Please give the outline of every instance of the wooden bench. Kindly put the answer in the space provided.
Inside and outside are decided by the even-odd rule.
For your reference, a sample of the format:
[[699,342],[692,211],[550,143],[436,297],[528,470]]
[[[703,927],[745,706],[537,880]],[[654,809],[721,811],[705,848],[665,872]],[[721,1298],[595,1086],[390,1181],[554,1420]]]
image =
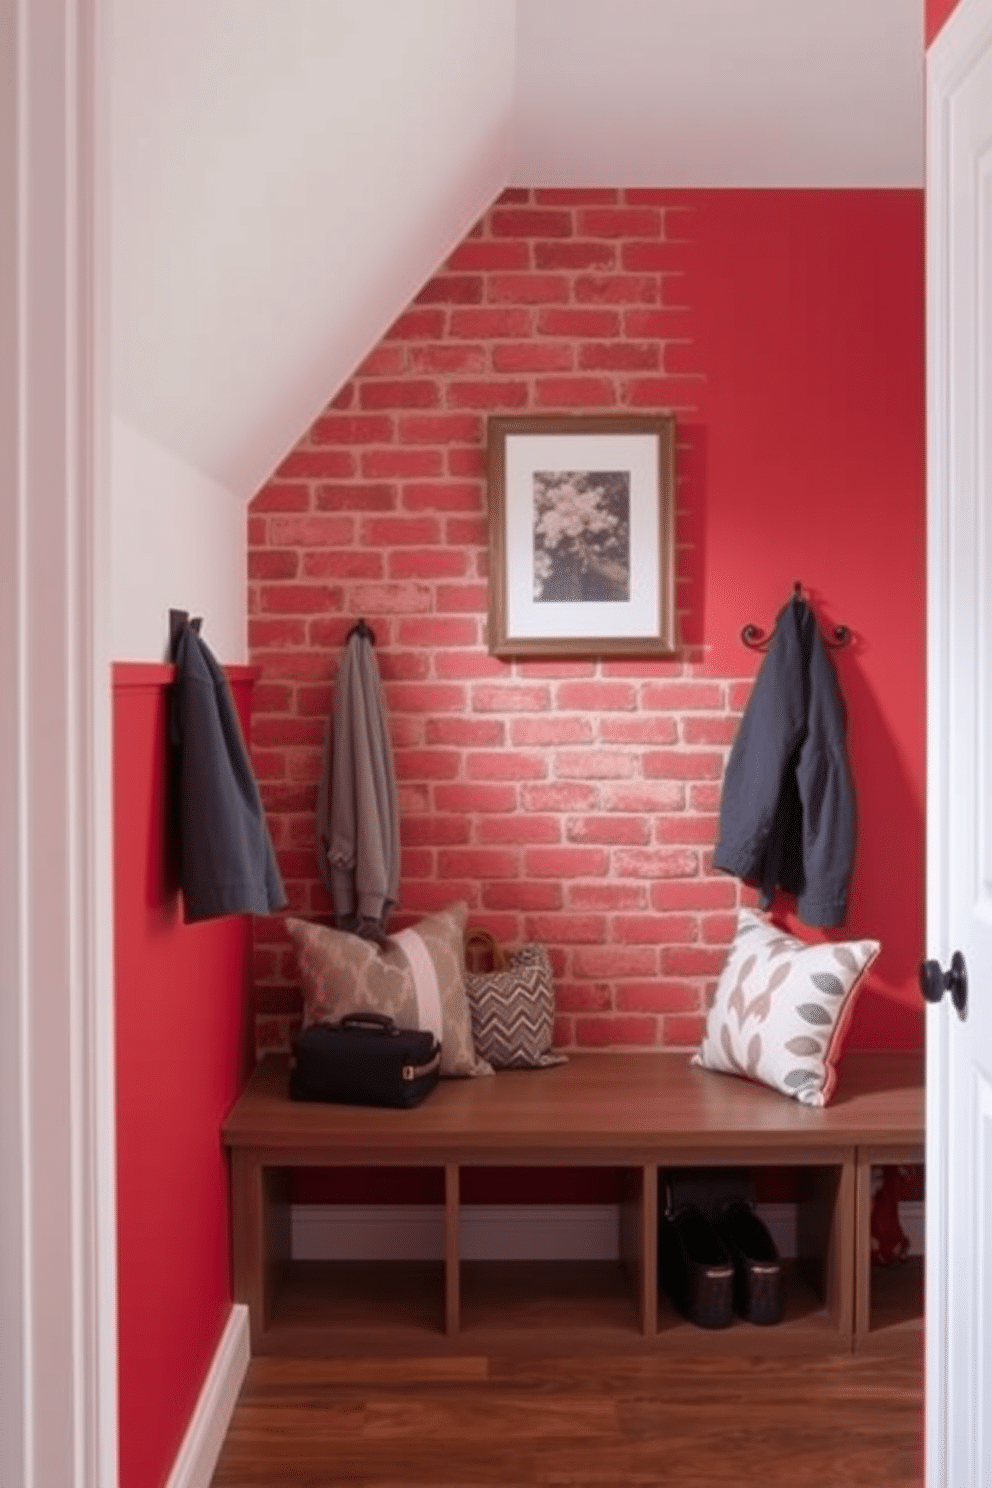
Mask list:
[[[269,1056],[259,1065],[222,1127],[231,1162],[234,1296],[249,1308],[254,1353],[401,1353],[659,1349],[834,1350],[919,1343],[922,1336],[922,1267],[902,1267],[873,1285],[869,1232],[872,1165],[922,1162],[924,1135],[923,1055],[848,1053],[833,1102],[824,1110],[812,1109],[748,1081],[696,1069],[685,1053],[595,1053],[572,1055],[567,1065],[543,1071],[502,1072],[493,1078],[444,1081],[420,1107],[408,1111],[299,1104],[288,1100],[286,1056]],[[657,1283],[660,1169],[724,1165],[795,1169],[798,1257],[789,1277],[787,1319],[770,1329],[739,1322],[717,1333],[695,1328],[674,1314]],[[460,1258],[460,1176],[466,1168],[606,1168],[616,1170],[622,1189],[620,1263],[477,1263]],[[443,1260],[433,1263],[317,1263],[290,1259],[288,1176],[297,1167],[441,1168],[444,1187]]]

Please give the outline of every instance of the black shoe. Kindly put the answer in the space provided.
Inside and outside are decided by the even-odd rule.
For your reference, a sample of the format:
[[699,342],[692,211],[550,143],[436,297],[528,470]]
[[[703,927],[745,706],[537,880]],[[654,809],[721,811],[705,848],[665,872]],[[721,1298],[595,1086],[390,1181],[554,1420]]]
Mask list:
[[734,1267],[732,1257],[711,1223],[697,1206],[688,1205],[662,1220],[660,1231],[660,1269],[662,1283],[678,1310],[692,1322],[704,1328],[720,1328],[729,1325],[733,1318]]
[[784,1311],[784,1281],[782,1265],[773,1238],[762,1220],[748,1203],[736,1201],[727,1206],[718,1225],[718,1230],[735,1263],[734,1306],[741,1317],[757,1325],[771,1325],[781,1321]]

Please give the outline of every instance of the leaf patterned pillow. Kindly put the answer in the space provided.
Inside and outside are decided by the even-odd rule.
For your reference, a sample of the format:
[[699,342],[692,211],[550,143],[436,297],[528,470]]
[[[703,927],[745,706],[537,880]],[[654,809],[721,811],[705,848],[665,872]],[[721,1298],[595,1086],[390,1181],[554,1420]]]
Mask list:
[[770,923],[765,917],[749,909],[740,909],[736,935],[717,986],[702,1042],[692,1061],[702,1068],[735,1073],[765,1084],[810,1106],[826,1106],[836,1086],[836,1064],[857,991],[881,947],[875,940],[807,944]]

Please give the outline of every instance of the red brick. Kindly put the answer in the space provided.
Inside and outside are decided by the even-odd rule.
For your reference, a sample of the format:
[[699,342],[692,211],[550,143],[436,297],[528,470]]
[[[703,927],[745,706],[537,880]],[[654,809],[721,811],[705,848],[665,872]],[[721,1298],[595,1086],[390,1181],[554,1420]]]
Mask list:
[[463,877],[485,882],[497,879],[514,879],[519,877],[519,855],[514,851],[488,848],[444,851],[438,853],[438,873],[441,878]]
[[[484,548],[488,543],[488,526],[486,518],[481,514],[473,516],[452,516],[444,524],[444,541],[464,547],[473,547]],[[478,486],[473,484],[472,488],[475,492],[481,502],[481,492]],[[468,489],[467,485],[456,489]]]
[[543,780],[547,774],[547,766],[545,758],[539,755],[528,754],[520,750],[502,750],[497,752],[471,753],[466,756],[465,767],[467,779],[492,781],[507,780]]
[[687,878],[697,876],[699,869],[698,857],[693,851],[683,848],[663,848],[627,849],[619,850],[614,854],[614,871],[619,877],[656,879],[669,878]]
[[602,780],[629,778],[637,772],[637,761],[629,754],[603,750],[563,751],[556,755],[555,770],[559,778],[597,779]]
[[488,591],[486,584],[456,586],[439,584],[436,589],[434,599],[435,610],[439,613],[483,613],[486,606]]
[[554,877],[566,880],[578,877],[605,876],[609,870],[609,854],[603,850],[588,848],[559,847],[554,849],[535,849],[526,855],[525,868],[527,874],[538,878]]
[[646,751],[642,760],[643,774],[649,778],[695,780],[720,778],[723,773],[723,756],[712,751],[671,749]]
[[439,387],[436,382],[423,379],[408,378],[399,380],[380,380],[363,383],[360,390],[360,403],[364,410],[380,410],[413,407],[423,408],[437,406],[440,401]]
[[705,1029],[705,1014],[699,1014],[694,1016],[686,1015],[666,1016],[663,1020],[663,1040],[666,1047],[677,1048],[693,1048],[698,1046],[702,1039]]
[[386,690],[390,707],[398,712],[413,712],[428,716],[433,713],[449,713],[455,711],[465,712],[465,688],[439,683],[421,684],[397,684],[388,686]]
[[469,717],[442,717],[426,719],[425,740],[428,745],[446,745],[462,747],[494,747],[502,745],[504,738],[504,726],[496,720],[479,720]]
[[601,1017],[580,1015],[575,1020],[575,1039],[580,1048],[634,1047],[650,1046],[656,1043],[657,1026],[654,1018],[629,1016]]
[[407,447],[402,449],[379,448],[363,451],[361,457],[362,475],[373,480],[414,478],[439,476],[443,473],[444,465],[443,453],[439,450]]
[[535,398],[538,408],[613,408],[617,401],[617,391],[610,379],[575,376],[560,376],[553,378],[538,378],[534,388]]
[[723,708],[724,687],[722,683],[702,680],[685,679],[681,680],[667,680],[646,684],[641,690],[641,708],[663,712],[683,712],[691,710],[714,711]]
[[403,507],[409,511],[478,511],[482,499],[479,483],[472,482],[434,481],[405,483],[403,487]]
[[552,940],[559,944],[568,944],[573,946],[600,945],[606,941],[607,921],[603,915],[579,915],[571,914],[558,916],[553,921],[535,916],[529,917],[527,925],[528,938],[546,943]]
[[263,584],[259,586],[259,601],[262,612],[304,615],[324,612],[340,607],[342,596],[340,589],[324,584],[285,583],[281,584]]
[[438,547],[421,549],[405,549],[388,554],[387,563],[389,577],[395,579],[420,578],[426,579],[459,577],[465,574],[467,567],[467,558],[464,552],[453,548]]
[[566,884],[566,899],[569,908],[575,911],[631,912],[647,909],[647,892],[644,885],[620,883],[607,881],[581,882]]
[[393,340],[425,340],[436,341],[442,338],[444,334],[446,314],[444,310],[435,308],[418,308],[407,310],[397,318],[387,332],[384,339]]
[[579,811],[591,809],[598,797],[595,787],[580,783],[556,783],[546,785],[522,787],[521,802],[526,811]]
[[472,381],[453,380],[447,384],[446,396],[449,407],[474,408],[489,410],[508,409],[520,409],[526,407],[529,396],[527,384],[519,381],[476,380]]
[[438,677],[453,680],[476,681],[481,678],[489,678],[498,674],[502,669],[502,665],[479,649],[465,650],[436,654],[434,658],[435,671]]
[[297,576],[299,568],[299,557],[296,552],[278,549],[261,550],[254,548],[248,552],[248,577],[253,580],[276,579],[291,579]]
[[349,548],[345,549],[323,549],[305,552],[303,556],[302,576],[311,579],[334,578],[341,579],[350,578],[377,579],[383,577],[383,557],[381,553],[360,549]]
[[488,910],[517,910],[527,912],[553,912],[560,908],[561,898],[561,886],[556,883],[536,883],[523,880],[506,880],[493,883],[484,883],[482,887],[482,901]]
[[673,744],[677,742],[678,732],[675,720],[666,716],[652,715],[631,717],[606,717],[599,720],[599,738],[604,743],[663,744]]
[[754,677],[745,679],[732,681],[728,684],[728,708],[735,713],[743,713],[752,695],[754,684]]
[[617,1010],[621,1012],[650,1012],[658,1014],[695,1013],[699,1011],[700,997],[698,988],[691,982],[660,978],[643,982],[629,981],[617,988],[616,999]]
[[651,886],[652,907],[661,912],[685,909],[703,911],[730,908],[736,901],[736,886],[732,880],[724,878],[715,879],[665,880]]
[[397,779],[404,781],[449,781],[457,778],[460,768],[460,755],[455,751],[444,751],[436,749],[397,749],[393,751]]
[[271,481],[258,492],[250,504],[249,509],[252,513],[285,512],[303,512],[309,509],[310,499],[310,487],[302,482],[280,481]]
[[620,331],[620,318],[616,311],[605,309],[558,309],[550,308],[541,311],[538,317],[537,332],[541,335],[583,338],[610,338],[618,336]]
[[446,267],[450,271],[479,271],[484,273],[496,271],[525,270],[530,267],[530,244],[525,241],[502,240],[498,241],[485,241],[463,242],[448,258]]
[[680,728],[683,741],[687,744],[731,744],[736,736],[739,726],[739,720],[733,716],[693,716],[682,719]]
[[511,721],[511,743],[515,746],[526,746],[592,742],[594,728],[593,721],[587,718],[563,715],[555,713],[546,716],[515,718]]
[[[293,690],[287,683],[277,683],[263,679],[255,683],[252,696],[253,712],[258,714],[266,712],[279,713],[288,712],[293,704]],[[271,623],[280,624],[276,621]]]
[[271,548],[280,549],[313,546],[340,546],[350,544],[354,541],[355,525],[351,515],[308,515],[302,516],[274,516],[269,519],[268,541]]
[[449,475],[457,477],[475,477],[481,479],[486,476],[487,466],[485,447],[477,448],[448,448],[446,458],[447,470]]
[[430,591],[427,586],[413,583],[373,584],[354,584],[351,593],[351,614],[363,614],[367,617],[375,615],[424,613],[430,609]]
[[484,713],[491,712],[508,713],[547,712],[552,701],[548,686],[523,683],[509,683],[504,686],[479,686],[472,690],[471,705],[474,711]]
[[[555,981],[555,997],[557,1009],[572,1012],[585,1012],[608,1011],[612,1006],[611,988],[605,984],[586,983],[572,984]],[[556,1036],[556,1043],[561,1044],[561,1039]]]
[[469,839],[469,822],[463,815],[433,815],[429,816],[404,817],[402,830],[403,840],[411,846],[444,846],[465,844]]
[[291,745],[322,746],[324,734],[324,724],[322,720],[308,717],[262,717],[253,719],[252,732],[253,736],[252,749]]
[[737,925],[737,913],[711,913],[704,915],[701,919],[702,939],[708,943],[729,947],[735,937]]
[[436,518],[431,516],[391,516],[369,518],[361,525],[360,540],[363,546],[374,548],[389,548],[399,546],[418,546],[438,543],[440,539],[440,527]]
[[577,304],[655,304],[660,296],[660,286],[656,276],[615,273],[610,275],[579,275],[575,281],[574,293]]
[[535,267],[540,270],[610,270],[616,267],[617,255],[615,245],[607,241],[579,242],[570,240],[534,244]]
[[714,846],[718,833],[718,818],[714,816],[682,814],[660,818],[655,825],[655,838],[659,844],[692,844]]
[[685,788],[681,783],[668,781],[637,782],[611,785],[604,788],[602,800],[603,808],[612,811],[655,812],[683,809],[685,801]]
[[573,230],[573,220],[571,211],[519,207],[495,208],[490,215],[490,230],[495,238],[560,238],[571,237]]
[[454,304],[462,305],[480,303],[483,297],[485,280],[482,275],[454,274],[439,274],[426,283],[416,297],[415,303],[419,305]]
[[[250,647],[260,649],[302,646],[306,641],[305,621],[299,619],[283,618],[265,618],[255,616],[248,621],[248,638]],[[274,699],[269,700],[270,711],[284,712],[291,702],[291,696],[286,689],[279,699],[283,705],[277,709],[270,707]],[[253,693],[253,718],[266,711],[258,704],[258,684]]]
[[608,206],[617,204],[620,199],[619,191],[614,188],[570,188],[555,187],[535,189],[534,200],[538,205],[551,206]]
[[629,309],[623,315],[623,334],[636,340],[645,339],[658,339],[663,341],[670,337],[685,333],[685,312],[671,309]]
[[661,371],[661,346],[657,343],[619,342],[605,344],[595,342],[579,346],[579,368],[585,371]]
[[479,824],[478,839],[482,844],[514,844],[518,845],[553,844],[560,842],[560,828],[557,817],[515,813],[509,816],[499,816],[487,818]]
[[596,712],[615,711],[628,711],[636,707],[636,695],[633,687],[622,682],[583,681],[563,682],[556,689],[556,704],[559,709],[583,710]]
[[451,313],[450,333],[453,337],[472,340],[519,339],[526,337],[530,333],[531,318],[529,310],[521,308],[500,307],[456,310]]
[[493,348],[493,369],[499,373],[541,372],[554,371],[571,371],[574,366],[574,350],[569,343],[553,343],[527,342],[498,345]]
[[448,646],[473,646],[477,640],[477,628],[474,621],[455,618],[444,618],[433,616],[421,616],[404,619],[399,623],[397,637],[399,644],[433,651]]
[[407,353],[404,346],[392,344],[379,344],[367,355],[354,374],[357,381],[365,377],[397,377],[403,373],[407,364]]
[[411,368],[418,371],[447,374],[484,372],[488,367],[487,349],[480,345],[442,343],[411,346],[408,354]]
[[334,395],[327,406],[331,409],[346,410],[353,406],[355,398],[355,385],[353,381],[349,381]]
[[566,836],[569,843],[582,844],[624,845],[646,846],[650,840],[650,829],[648,821],[642,817],[628,816],[584,815],[568,819],[566,826]]
[[405,415],[398,420],[398,435],[400,443],[442,445],[454,443],[472,444],[482,442],[484,435],[484,422],[481,417],[468,414],[448,414]]
[[646,206],[636,207],[629,206],[609,209],[591,208],[579,211],[577,215],[577,231],[591,237],[622,238],[636,237],[659,238],[662,232],[663,219],[660,210]]
[[297,448],[282,461],[275,472],[276,478],[281,480],[336,479],[347,479],[355,474],[357,467],[355,455],[348,449],[321,449]]
[[394,420],[383,414],[341,414],[333,413],[320,416],[311,427],[309,438],[313,444],[350,445],[386,444],[392,441],[394,434]]
[[532,272],[525,274],[494,274],[488,279],[486,299],[491,303],[513,305],[542,305],[556,303],[567,303],[570,296],[570,282],[564,275]]
[[722,947],[672,945],[660,949],[661,969],[664,974],[678,977],[689,976],[718,976],[726,961],[726,949]]
[[351,483],[324,482],[316,485],[314,492],[314,508],[319,511],[345,511],[356,515],[365,511],[386,511],[395,509],[399,488],[391,482],[373,482]]

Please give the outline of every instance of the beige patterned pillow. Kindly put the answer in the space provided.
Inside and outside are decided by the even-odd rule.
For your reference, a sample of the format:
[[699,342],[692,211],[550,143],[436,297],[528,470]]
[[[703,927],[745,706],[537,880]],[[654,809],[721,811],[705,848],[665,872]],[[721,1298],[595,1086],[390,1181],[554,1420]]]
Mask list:
[[442,1044],[441,1076],[491,1075],[491,1066],[476,1056],[464,980],[463,940],[468,906],[461,902],[420,921],[417,925],[389,936],[383,946],[351,933],[289,917],[285,923],[296,954],[304,1007],[303,1027],[320,1022],[335,1023],[348,1013],[374,1011],[391,1016],[399,1027],[431,1030]]
[[812,1106],[826,1106],[836,1085],[836,1064],[857,991],[881,947],[876,940],[807,944],[779,929],[757,912],[744,908],[739,912],[737,932],[717,986],[701,1044],[692,1061],[700,1067],[743,1075]]

